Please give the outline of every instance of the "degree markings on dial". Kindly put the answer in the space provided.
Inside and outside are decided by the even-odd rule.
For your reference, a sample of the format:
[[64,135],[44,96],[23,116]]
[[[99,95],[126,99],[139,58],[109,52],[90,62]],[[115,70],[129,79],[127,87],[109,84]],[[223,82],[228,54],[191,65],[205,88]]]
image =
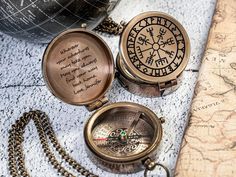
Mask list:
[[[138,135],[134,136],[136,135],[132,136],[133,135],[129,136],[128,135],[128,139],[137,139],[144,138],[148,138],[152,135]],[[106,141],[110,139],[117,140],[118,140],[118,137],[114,137],[110,138],[108,137],[105,137],[101,138],[95,138],[92,140],[99,141]]]
[[142,137],[142,139],[140,141],[141,144],[150,144],[151,140],[150,136],[144,136],[146,137]]
[[[93,140],[95,144],[103,153],[118,157],[124,156],[124,157],[132,155],[136,153],[140,153],[149,147],[151,143],[152,137],[150,134],[149,129],[150,129],[149,125],[142,116],[142,112],[134,112],[129,114],[119,114],[119,117],[115,116],[110,119],[105,119],[102,123],[97,125],[93,130]],[[126,136],[127,142],[125,143],[121,140],[123,140],[118,131],[118,130],[122,130],[126,132]],[[127,126],[124,128],[124,121]],[[112,132],[116,132],[116,136],[114,133],[112,136]]]

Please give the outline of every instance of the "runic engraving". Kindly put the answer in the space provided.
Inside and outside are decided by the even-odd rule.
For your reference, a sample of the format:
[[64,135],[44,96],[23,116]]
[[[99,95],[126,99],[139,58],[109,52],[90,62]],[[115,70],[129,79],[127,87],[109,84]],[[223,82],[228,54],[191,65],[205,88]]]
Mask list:
[[155,61],[157,67],[161,65],[163,66],[164,64],[168,64],[168,61],[166,57],[162,58],[161,58]]
[[161,35],[159,36],[164,36],[166,34],[166,30],[162,28],[160,28],[159,34]]
[[145,44],[146,46],[148,44],[149,40],[148,38],[147,40],[147,36],[142,34],[141,34],[139,38],[138,39],[138,43],[141,45]]
[[147,73],[148,71],[147,67],[146,69],[145,67],[143,70],[144,73]]
[[163,75],[167,75],[167,71],[165,67],[164,69],[163,67],[162,72]]
[[135,62],[139,60],[137,56],[132,56],[134,57],[130,58],[132,62]]
[[150,18],[147,18],[143,20],[147,23],[145,24],[148,25],[150,24],[149,20],[152,20]]
[[160,41],[160,45],[164,47],[163,48],[167,45],[171,45],[175,44],[174,38],[172,37],[169,38],[165,41]]
[[174,51],[163,50],[171,59],[174,55]]
[[154,36],[153,29],[153,27],[150,27],[145,30],[149,33],[150,36]]
[[168,68],[171,73],[173,70],[172,66],[170,65],[166,68]]
[[[168,21],[166,18],[164,21],[164,25],[165,27],[169,27],[171,25],[170,21]],[[167,23],[169,22],[169,24]]]
[[142,64],[140,63],[139,62],[136,66],[139,68],[141,68]]
[[143,53],[142,55],[141,47],[139,46],[137,46],[137,53],[139,57],[139,58],[143,58]]
[[154,58],[152,58],[156,56],[156,53],[155,55],[153,51],[152,54],[150,51],[150,56],[147,57],[146,62],[147,64],[152,65],[154,61]]
[[[163,17],[151,17],[143,19],[136,23],[136,24],[128,36],[128,40],[132,37],[132,41],[128,41],[127,45],[128,49],[127,53],[128,53],[130,60],[136,69],[140,72],[146,75],[153,77],[161,77],[169,74],[175,71],[179,67],[181,63],[184,58],[185,50],[185,44],[183,35],[177,26],[171,21]],[[137,29],[133,29],[138,28],[138,32],[133,33]]]

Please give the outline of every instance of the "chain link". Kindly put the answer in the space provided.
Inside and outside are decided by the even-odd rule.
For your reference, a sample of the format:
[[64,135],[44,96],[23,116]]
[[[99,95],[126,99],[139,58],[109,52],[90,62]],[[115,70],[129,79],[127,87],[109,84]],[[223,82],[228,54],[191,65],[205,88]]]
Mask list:
[[106,33],[110,35],[120,35],[122,32],[126,24],[124,21],[121,21],[120,24],[116,23],[111,17],[109,17],[107,18],[100,23],[94,30],[101,33]]
[[69,177],[74,177],[74,175],[66,170],[65,168],[61,166],[61,163],[57,161],[55,155],[51,151],[49,147],[48,141],[49,139],[55,149],[60,155],[62,159],[66,162],[74,169],[82,175],[88,177],[98,177],[98,176],[90,172],[78,163],[71,157],[69,155],[60,144],[59,144],[51,125],[48,117],[45,113],[38,110],[32,111],[23,114],[16,123],[12,125],[10,132],[9,130],[8,151],[9,169],[11,177],[30,177],[30,176],[25,167],[23,149],[22,144],[24,140],[23,134],[26,127],[30,120],[34,120],[33,121],[37,129],[42,148],[50,163],[62,176]]

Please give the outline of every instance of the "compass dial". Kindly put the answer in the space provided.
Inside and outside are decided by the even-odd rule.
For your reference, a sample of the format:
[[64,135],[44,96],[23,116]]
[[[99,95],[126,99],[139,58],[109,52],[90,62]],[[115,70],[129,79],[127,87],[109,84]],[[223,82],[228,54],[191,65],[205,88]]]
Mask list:
[[86,142],[89,157],[97,165],[105,170],[117,173],[130,173],[139,171],[143,169],[143,162],[149,158],[154,160],[156,157],[157,148],[162,138],[162,124],[165,120],[157,117],[151,110],[144,106],[135,103],[127,102],[121,102],[109,104],[96,111],[90,118],[86,124],[84,130],[85,144]]
[[97,148],[104,153],[110,156],[119,157],[124,157],[131,156],[138,153],[142,152],[148,148],[151,144],[153,140],[154,134],[154,130],[152,126],[145,120],[145,115],[139,112],[130,112],[132,113],[124,112],[117,112],[115,115],[104,118],[102,122],[96,126],[94,128],[92,132],[93,141]]
[[166,14],[157,12],[147,12],[137,16],[129,22],[124,31],[122,35],[120,44],[122,56],[127,67],[133,74],[144,80],[151,82],[163,82],[168,81],[177,77],[183,70],[186,66],[189,57],[190,49],[189,39],[186,32],[180,23],[173,18]]

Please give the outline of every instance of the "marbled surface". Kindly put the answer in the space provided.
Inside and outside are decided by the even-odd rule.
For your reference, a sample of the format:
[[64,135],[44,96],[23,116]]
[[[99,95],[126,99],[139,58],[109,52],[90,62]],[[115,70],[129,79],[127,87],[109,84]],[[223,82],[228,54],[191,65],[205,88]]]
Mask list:
[[[45,111],[49,116],[59,141],[71,155],[84,166],[101,176],[108,176],[112,177],[119,176],[141,177],[144,172],[128,175],[120,175],[109,173],[97,168],[88,158],[85,149],[83,138],[83,129],[84,123],[92,113],[87,111],[84,107],[73,106],[62,102],[54,97],[48,90],[42,78],[41,69],[42,56],[46,45],[33,44],[12,38],[4,34],[0,33],[0,125],[0,173],[1,177],[10,176],[7,166],[7,149],[8,131],[10,127],[22,113],[31,109],[39,109]],[[174,170],[185,125],[186,127],[188,113],[190,106],[195,83],[203,52],[215,5],[215,0],[187,0],[171,0],[167,1],[163,0],[144,0],[128,1],[122,0],[111,16],[117,21],[123,20],[127,21],[139,13],[150,10],[155,10],[168,13],[181,22],[188,32],[191,42],[192,49],[190,61],[184,73],[183,83],[175,93],[161,98],[143,98],[131,94],[126,91],[115,81],[108,95],[111,102],[126,101],[130,101],[142,104],[150,108],[159,116],[164,116],[167,122],[163,125],[164,131],[164,135],[158,151],[158,161],[166,165],[171,171],[172,177]],[[36,130],[32,122],[26,127],[24,146],[24,150],[26,162],[26,166],[31,176],[39,177],[48,176],[58,176],[55,170],[49,165],[40,145]],[[118,37],[103,37],[111,48],[115,57],[118,51]],[[156,170],[154,176],[165,176],[160,171]]]

